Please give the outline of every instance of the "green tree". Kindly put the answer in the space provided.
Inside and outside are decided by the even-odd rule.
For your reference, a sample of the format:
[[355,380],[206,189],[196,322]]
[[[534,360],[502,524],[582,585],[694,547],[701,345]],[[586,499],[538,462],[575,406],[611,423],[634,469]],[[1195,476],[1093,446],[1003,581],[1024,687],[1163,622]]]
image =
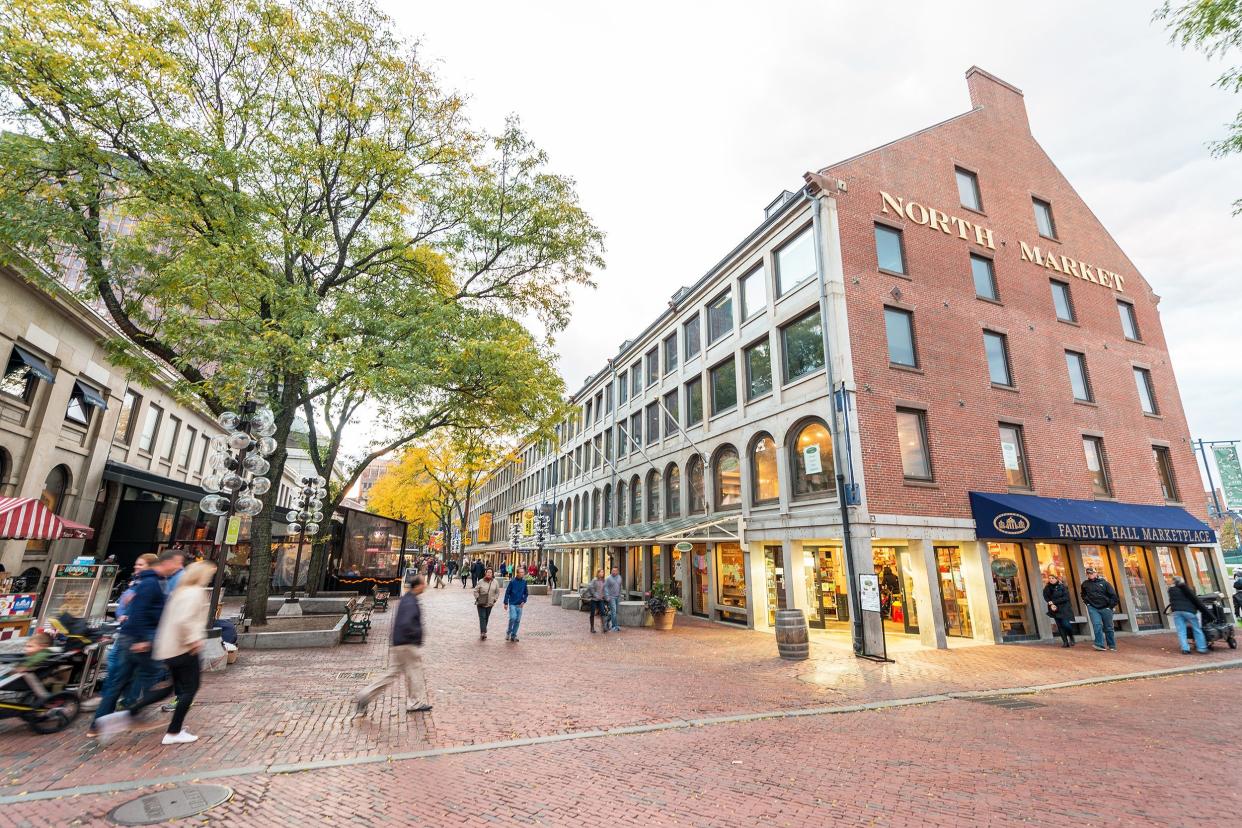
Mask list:
[[[578,204],[572,181],[547,171],[545,158],[513,122],[491,138],[466,124],[458,97],[442,91],[414,48],[368,0],[24,0],[8,0],[0,24],[0,84],[6,115],[21,131],[0,141],[0,244],[33,259],[54,279],[66,260],[82,263],[84,298],[98,302],[120,332],[113,346],[115,360],[140,373],[150,356],[172,368],[182,380],[181,392],[199,395],[215,412],[255,395],[276,411],[279,449],[271,459],[274,480],[284,468],[286,440],[297,412],[311,406],[313,422],[325,422],[352,401],[380,394],[408,435],[436,426],[436,392],[492,393],[496,384],[469,382],[491,366],[492,355],[475,344],[509,319],[537,317],[553,332],[566,321],[568,286],[589,283],[589,271],[601,264],[602,236]],[[271,567],[269,506],[253,523],[248,615],[263,623]]]
[[[1233,93],[1242,92],[1242,63],[1236,62],[1242,52],[1242,0],[1194,0],[1190,2],[1176,4],[1166,1],[1155,14],[1157,20],[1164,21],[1171,32],[1172,41],[1182,46],[1197,49],[1210,58],[1218,58],[1228,64],[1214,85]],[[1211,143],[1212,152],[1219,157],[1242,151],[1242,109],[1229,126],[1225,137]],[[1234,215],[1242,214],[1242,198],[1234,202]]]

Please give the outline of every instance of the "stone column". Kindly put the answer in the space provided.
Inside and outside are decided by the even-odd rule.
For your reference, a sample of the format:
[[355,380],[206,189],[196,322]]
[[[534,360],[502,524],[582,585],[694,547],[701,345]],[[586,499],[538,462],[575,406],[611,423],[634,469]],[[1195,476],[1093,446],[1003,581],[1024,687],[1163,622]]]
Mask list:
[[747,606],[750,615],[752,629],[768,631],[772,629],[768,622],[768,601],[766,567],[766,552],[761,542],[750,542],[742,547],[745,558],[747,577]]
[[959,543],[962,560],[962,575],[967,589],[967,600],[974,629],[974,636],[976,640],[998,643],[1002,641],[999,613],[996,604],[994,584],[991,577],[990,560],[986,542],[978,541]]
[[914,588],[914,599],[917,609],[920,641],[927,648],[947,649],[943,608],[940,598],[937,570],[934,548],[930,541],[919,539],[909,539],[907,551],[911,570],[907,575]]

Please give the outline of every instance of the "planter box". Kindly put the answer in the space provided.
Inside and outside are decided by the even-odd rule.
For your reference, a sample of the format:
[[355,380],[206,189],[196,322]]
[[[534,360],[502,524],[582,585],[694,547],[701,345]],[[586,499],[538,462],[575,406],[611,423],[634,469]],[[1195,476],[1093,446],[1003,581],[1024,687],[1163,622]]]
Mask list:
[[528,594],[532,596],[545,596],[549,594],[549,587],[545,584],[528,584]]
[[620,601],[618,607],[618,625],[629,627],[639,627],[652,626],[653,621],[644,601]]
[[279,632],[262,632],[253,627],[251,632],[238,632],[238,647],[242,649],[272,649],[336,647],[339,643],[346,618],[343,614],[333,627],[328,629]]
[[[299,602],[303,615],[313,615],[344,614],[347,601],[358,596],[353,593],[348,593],[343,596],[326,597],[322,595],[312,598],[307,597],[303,594],[299,594]],[[275,597],[268,597],[268,610],[269,616],[275,617],[285,602],[285,594]]]
[[577,611],[581,609],[581,598],[575,593],[569,593],[561,596],[561,607],[568,610]]

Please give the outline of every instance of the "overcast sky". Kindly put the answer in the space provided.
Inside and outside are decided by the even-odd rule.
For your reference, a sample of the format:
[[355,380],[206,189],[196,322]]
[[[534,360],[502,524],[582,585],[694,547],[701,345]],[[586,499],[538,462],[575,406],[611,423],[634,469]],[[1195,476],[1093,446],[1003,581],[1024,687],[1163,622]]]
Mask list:
[[410,3],[380,0],[436,63],[444,84],[468,96],[470,117],[481,127],[499,128],[506,114],[515,112],[559,172],[575,176],[582,202],[608,236],[607,269],[598,274],[596,289],[576,291],[573,323],[559,338],[560,368],[571,391],[659,314],[677,287],[694,282],[760,222],[763,207],[781,190],[798,188],[803,174],[969,109],[964,72],[974,63],[1022,89],[1036,137],[1160,294],[1163,323],[1194,437],[1242,439],[1242,320],[1238,319],[1242,258],[1242,218],[1231,217],[1231,201],[1242,196],[1242,159],[1214,160],[1206,147],[1242,105],[1242,99],[1211,87],[1221,67],[1171,45],[1147,3],[817,3],[769,2],[656,3],[510,2]]

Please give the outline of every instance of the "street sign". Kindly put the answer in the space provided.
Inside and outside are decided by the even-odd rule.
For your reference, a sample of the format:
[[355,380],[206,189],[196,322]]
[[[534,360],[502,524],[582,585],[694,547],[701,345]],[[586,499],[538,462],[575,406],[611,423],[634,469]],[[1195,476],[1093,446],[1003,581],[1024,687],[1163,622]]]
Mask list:
[[225,538],[224,545],[236,545],[238,542],[241,524],[241,517],[237,515],[233,515],[228,521]]
[[522,514],[521,534],[528,537],[534,535],[535,531],[534,527],[535,523],[535,512],[532,510],[525,510]]
[[689,542],[684,541],[682,542],[678,542],[674,547],[676,551],[683,553],[690,553],[693,549],[693,544]]

